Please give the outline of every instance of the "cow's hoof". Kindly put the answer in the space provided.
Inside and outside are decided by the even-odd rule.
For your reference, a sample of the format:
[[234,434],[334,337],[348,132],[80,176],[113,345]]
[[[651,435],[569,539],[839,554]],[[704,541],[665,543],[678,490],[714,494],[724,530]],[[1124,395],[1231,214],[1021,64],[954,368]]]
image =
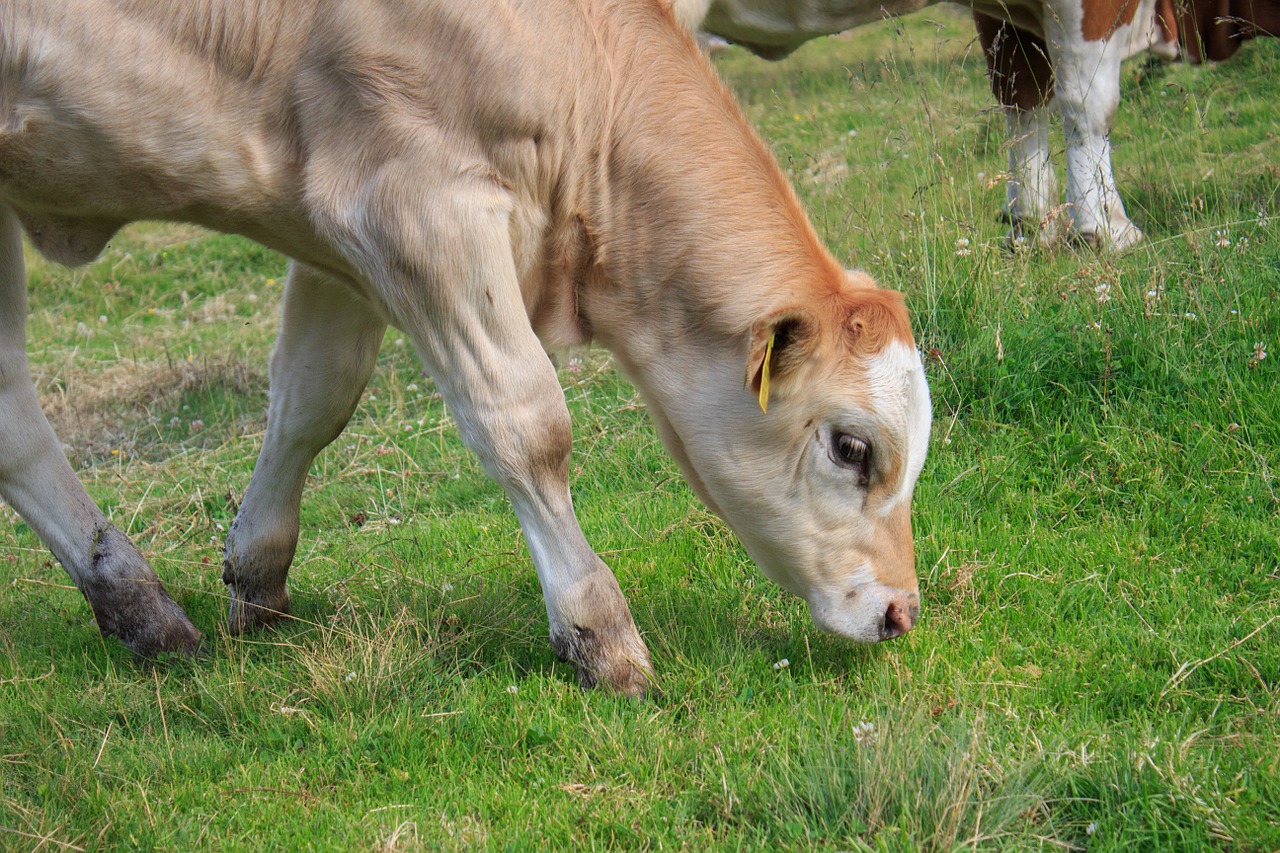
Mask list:
[[273,591],[257,590],[250,592],[233,584],[228,587],[230,594],[227,623],[229,632],[238,635],[269,628],[288,616],[290,611],[290,601],[287,586],[283,585]]
[[1053,250],[1061,244],[1062,238],[1056,215],[1049,215],[1042,220],[1036,219],[1011,219],[1011,228],[1002,242],[1002,248],[1007,252],[1015,254],[1024,254],[1033,250]]
[[102,635],[115,637],[140,658],[151,659],[165,652],[193,656],[200,648],[201,636],[184,611],[168,594],[157,576],[127,536],[113,526],[106,526],[95,535],[92,545],[92,573],[82,581],[82,592],[90,605]]
[[612,639],[606,639],[605,632],[579,626],[552,631],[551,644],[558,658],[574,665],[580,685],[585,689],[597,688],[630,698],[642,698],[651,688],[653,670],[647,650],[628,614],[625,626],[610,632]]
[[1123,252],[1141,243],[1144,238],[1143,232],[1130,222],[1107,230],[1093,230],[1089,231],[1073,230],[1070,236],[1071,245],[1087,248],[1099,252]]

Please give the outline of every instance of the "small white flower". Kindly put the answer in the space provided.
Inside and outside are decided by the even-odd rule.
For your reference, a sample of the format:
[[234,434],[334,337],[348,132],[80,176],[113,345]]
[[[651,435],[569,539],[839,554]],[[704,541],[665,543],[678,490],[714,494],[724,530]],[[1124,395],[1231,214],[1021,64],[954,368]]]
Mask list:
[[970,243],[970,239],[961,237],[955,241],[955,252],[956,256],[963,257],[971,255]]
[[1193,321],[1197,319],[1197,315],[1193,312],[1188,312],[1184,314],[1184,319],[1188,320]]
[[346,675],[344,679],[345,682],[349,683],[353,681],[357,678],[357,674],[353,671],[349,671]]
[[100,324],[104,324],[108,322],[108,317],[105,315],[100,315],[98,319]]
[[1094,289],[1096,297],[1096,301],[1099,303],[1104,303],[1111,300],[1111,284],[1103,282],[1097,285]]
[[773,669],[778,670],[784,669],[788,668],[790,664],[788,658],[783,658],[773,664]]
[[508,694],[515,695],[518,693],[518,687],[515,685],[511,685],[506,688],[506,691]]
[[1218,247],[1223,248],[1231,247],[1231,242],[1229,238],[1228,232],[1224,230],[1220,230],[1215,235],[1216,239],[1215,242]]
[[1255,368],[1260,362],[1266,358],[1268,354],[1265,347],[1265,342],[1258,341],[1254,343],[1253,352],[1249,360],[1249,368]]
[[410,392],[415,392],[419,390],[419,386],[415,383],[411,383],[406,386],[406,390]]
[[190,432],[197,432],[201,431],[205,427],[204,422],[200,419],[193,419],[190,424]]
[[1098,823],[1094,821],[1089,823],[1085,830],[1087,836],[1093,836],[1096,832],[1098,828]]

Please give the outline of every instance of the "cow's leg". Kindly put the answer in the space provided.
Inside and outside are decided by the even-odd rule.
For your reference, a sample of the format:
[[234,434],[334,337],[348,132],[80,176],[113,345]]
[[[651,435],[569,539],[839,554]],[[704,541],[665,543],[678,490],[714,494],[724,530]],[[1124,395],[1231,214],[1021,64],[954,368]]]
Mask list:
[[1091,245],[1122,250],[1141,240],[1143,234],[1127,217],[1116,187],[1112,169],[1110,131],[1119,100],[1120,67],[1130,25],[1122,26],[1108,37],[1090,41],[1083,38],[1079,3],[1055,3],[1056,14],[1046,15],[1046,32],[1055,71],[1057,101],[1062,115],[1066,142],[1067,199],[1074,236]]
[[430,221],[401,232],[408,214],[418,221],[420,204],[413,195],[397,202],[399,188],[389,188],[388,209],[373,212],[367,219],[391,230],[379,238],[388,258],[380,287],[397,324],[406,330],[443,395],[465,442],[476,452],[487,473],[504,489],[522,526],[542,588],[549,619],[551,644],[559,657],[574,664],[583,687],[600,686],[629,696],[643,693],[651,670],[648,654],[614,575],[588,544],[575,517],[568,484],[571,426],[564,396],[552,364],[532,331],[517,279],[509,233],[510,202],[498,191],[468,187],[438,193],[431,206]]
[[165,651],[193,652],[199,645],[200,635],[181,608],[166,593],[159,579],[126,535],[111,524],[86,493],[71,468],[54,433],[42,411],[29,372],[25,348],[26,288],[19,223],[11,210],[0,203],[0,494],[26,521],[58,559],[90,605],[103,635],[115,636],[138,655],[149,657]]
[[296,263],[290,269],[283,301],[281,327],[270,365],[270,400],[265,438],[252,477],[226,541],[223,578],[230,591],[228,626],[235,633],[273,623],[290,610],[286,579],[298,539],[300,502],[308,470],[316,455],[342,432],[357,404],[373,368],[386,326],[366,301],[347,286]]
[[1033,235],[1038,245],[1048,247],[1058,242],[1059,230],[1056,214],[1059,198],[1057,179],[1049,151],[1049,118],[1047,106],[1039,106],[1031,110],[1005,109],[1010,138],[1009,143],[1010,179],[1007,185],[1007,212],[1012,225],[1012,237],[1014,241]]
[[1006,20],[975,11],[974,19],[987,62],[992,91],[1004,109],[1009,135],[1010,178],[1007,184],[1007,214],[1013,226],[1012,233],[1014,240],[1034,233],[1042,246],[1057,242],[1057,221],[1051,215],[1058,205],[1058,186],[1049,151],[1049,121],[1047,103],[1053,92],[1053,74],[1044,40],[1035,34],[1017,27]]

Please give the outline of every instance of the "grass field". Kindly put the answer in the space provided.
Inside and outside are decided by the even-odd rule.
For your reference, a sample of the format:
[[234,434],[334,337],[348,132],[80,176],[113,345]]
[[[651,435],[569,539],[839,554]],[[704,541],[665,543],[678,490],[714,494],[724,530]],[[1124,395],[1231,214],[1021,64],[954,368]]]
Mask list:
[[244,241],[166,225],[129,229],[93,267],[69,272],[31,257],[31,358],[46,405],[91,494],[134,539],[208,638],[208,657],[140,668],[122,646],[99,638],[88,607],[28,528],[8,511],[0,532],[0,850],[634,850],[1280,849],[1280,103],[1280,42],[1257,42],[1224,67],[1127,65],[1114,140],[1120,192],[1149,241],[1124,256],[1002,251],[1003,120],[992,104],[966,16],[943,8],[817,43],[774,66],[732,50],[717,60],[838,255],[907,294],[934,394],[935,433],[914,506],[924,615],[909,636],[875,648],[849,646],[816,632],[802,604],[763,579],[724,525],[698,504],[655,438],[638,396],[597,349],[562,366],[576,432],[572,487],[586,535],[616,571],[654,655],[662,694],[639,704],[581,691],[546,643],[545,611],[520,531],[500,491],[484,478],[398,332],[389,333],[376,374],[347,432],[318,460],[303,508],[303,535],[291,577],[296,619],[269,636],[227,637],[220,547],[259,447],[282,259]]

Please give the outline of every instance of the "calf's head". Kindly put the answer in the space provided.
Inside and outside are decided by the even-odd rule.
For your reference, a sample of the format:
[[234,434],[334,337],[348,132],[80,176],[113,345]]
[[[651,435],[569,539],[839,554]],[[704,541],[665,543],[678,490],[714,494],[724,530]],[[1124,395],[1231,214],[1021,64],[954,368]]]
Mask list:
[[930,393],[900,295],[876,288],[865,276],[851,272],[844,287],[819,301],[781,308],[757,319],[728,359],[721,353],[704,352],[698,385],[652,409],[661,432],[700,497],[729,523],[765,574],[807,602],[817,625],[856,642],[874,642],[903,634],[915,624],[920,608],[910,521],[911,496],[926,454],[931,422]]

